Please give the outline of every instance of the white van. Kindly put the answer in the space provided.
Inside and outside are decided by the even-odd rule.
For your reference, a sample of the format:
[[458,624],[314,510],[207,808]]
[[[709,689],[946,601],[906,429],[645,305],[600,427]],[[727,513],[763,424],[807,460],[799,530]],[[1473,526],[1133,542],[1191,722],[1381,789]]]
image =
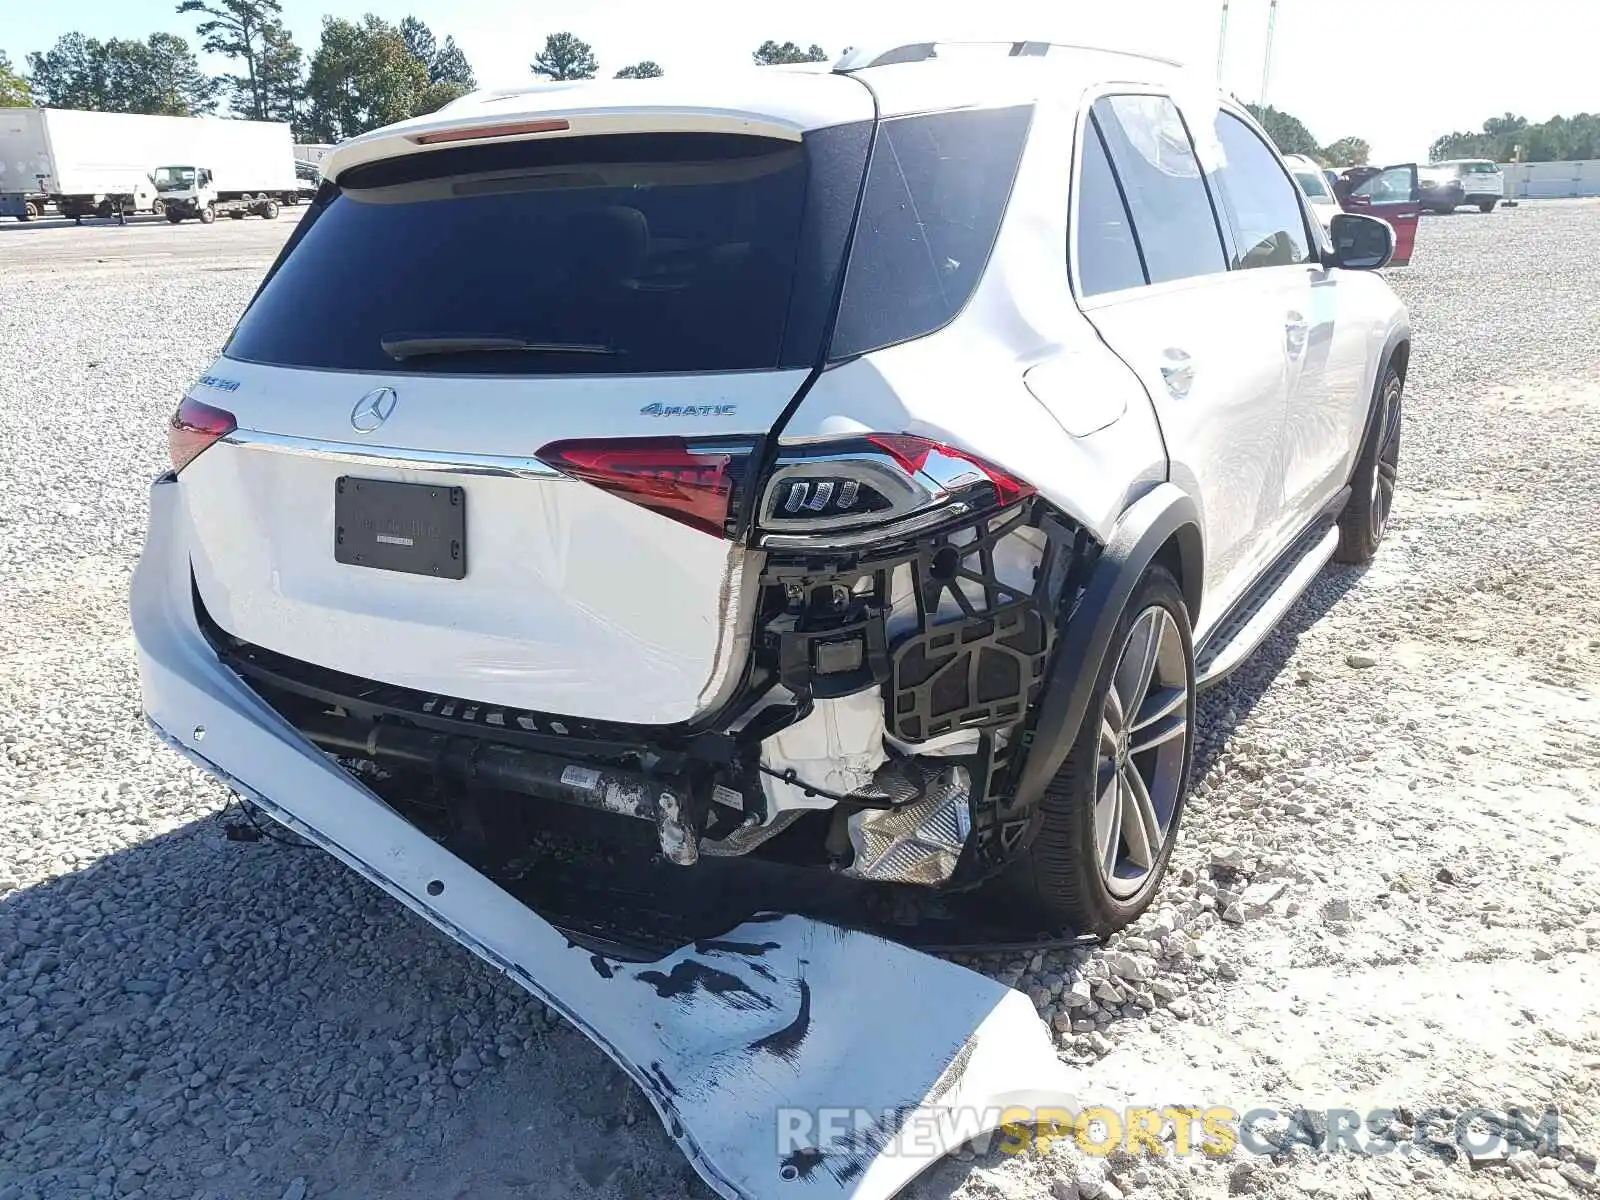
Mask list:
[[1451,172],[1460,183],[1462,191],[1460,204],[1475,205],[1484,213],[1492,212],[1504,197],[1504,177],[1499,165],[1490,160],[1462,159],[1429,164],[1429,171]]
[[1312,210],[1327,229],[1332,217],[1342,212],[1343,208],[1333,193],[1321,166],[1315,160],[1303,155],[1284,155],[1284,162],[1305,194]]

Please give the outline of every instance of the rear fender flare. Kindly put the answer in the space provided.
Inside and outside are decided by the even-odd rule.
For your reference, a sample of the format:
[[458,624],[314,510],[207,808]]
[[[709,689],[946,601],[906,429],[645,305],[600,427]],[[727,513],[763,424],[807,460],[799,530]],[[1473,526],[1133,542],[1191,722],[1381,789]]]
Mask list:
[[1370,394],[1368,413],[1362,429],[1360,440],[1356,443],[1350,458],[1349,474],[1352,478],[1364,448],[1373,434],[1373,426],[1378,417],[1384,380],[1390,367],[1397,366],[1403,382],[1409,365],[1411,334],[1409,324],[1399,324],[1389,333],[1383,350],[1377,361]]
[[1118,620],[1142,577],[1169,539],[1176,541],[1184,594],[1192,619],[1198,612],[1204,572],[1199,512],[1193,499],[1174,483],[1161,483],[1134,502],[1119,519],[1091,573],[1075,611],[1067,621],[1039,705],[1032,738],[1018,781],[1014,804],[1032,809],[1060,768],[1076,738]]

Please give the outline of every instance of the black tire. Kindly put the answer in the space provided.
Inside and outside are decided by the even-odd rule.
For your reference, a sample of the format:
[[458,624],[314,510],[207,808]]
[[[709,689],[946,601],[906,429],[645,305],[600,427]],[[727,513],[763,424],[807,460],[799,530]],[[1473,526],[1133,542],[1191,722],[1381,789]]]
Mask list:
[[198,212],[198,218],[202,224],[210,224],[214,222],[216,218],[216,212],[213,204],[208,203]]
[[1369,428],[1350,482],[1353,493],[1339,519],[1340,538],[1334,557],[1337,562],[1360,565],[1372,561],[1386,531],[1397,481],[1403,408],[1403,381],[1394,364],[1387,364],[1382,373]]
[[1495,210],[1499,202],[1495,200],[1486,200],[1478,203],[1479,212],[1486,214],[1491,213]]
[[276,200],[268,199],[262,209],[261,214],[264,219],[270,220],[274,220],[278,218],[280,210],[279,204]]
[[180,223],[184,218],[183,214],[179,211],[174,209],[167,209],[165,212],[166,219],[171,223],[175,225]]
[[154,216],[159,217],[164,216],[166,209],[165,202],[158,198],[152,201],[152,206],[151,211]]
[[18,220],[24,222],[32,221],[41,215],[41,207],[37,202],[29,201],[24,203],[24,211],[22,215],[18,217]]
[[[1160,887],[1179,830],[1192,760],[1195,695],[1195,666],[1190,622],[1181,587],[1166,568],[1152,565],[1139,582],[1118,621],[1104,661],[1099,664],[1093,693],[1069,754],[1041,798],[1038,831],[1020,857],[989,885],[987,897],[1009,924],[1021,918],[1038,926],[1106,936],[1136,920],[1151,904]],[[1174,626],[1181,648],[1182,683],[1169,686],[1175,705],[1181,685],[1182,751],[1159,766],[1150,764],[1151,778],[1160,782],[1168,809],[1163,843],[1132,893],[1114,894],[1102,868],[1096,833],[1097,803],[1102,794],[1102,772],[1109,766],[1112,780],[1132,762],[1124,747],[1114,761],[1102,760],[1102,728],[1107,719],[1108,699],[1133,626],[1155,607],[1163,610]],[[1114,856],[1124,844],[1115,831],[1110,844]],[[1144,768],[1134,763],[1131,769],[1144,774]]]
[[105,200],[99,204],[95,210],[95,215],[102,219],[109,218],[113,215],[114,208],[111,201]]

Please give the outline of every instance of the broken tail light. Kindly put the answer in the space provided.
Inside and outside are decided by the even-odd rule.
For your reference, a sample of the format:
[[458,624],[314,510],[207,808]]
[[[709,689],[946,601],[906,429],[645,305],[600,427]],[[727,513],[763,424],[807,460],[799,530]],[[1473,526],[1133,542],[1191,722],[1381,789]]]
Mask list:
[[740,482],[751,446],[692,442],[679,437],[633,439],[574,440],[551,443],[537,452],[539,460],[565,473],[692,528],[721,537],[728,536],[735,513]]
[[786,448],[765,487],[759,513],[762,545],[780,547],[824,543],[835,546],[883,538],[931,527],[953,517],[1007,507],[1035,493],[1030,484],[973,455],[913,434],[872,434],[843,440]]
[[[914,532],[956,517],[1007,507],[1035,492],[1029,484],[974,455],[907,433],[869,435],[784,449],[762,489],[758,520],[762,546],[846,545]],[[664,438],[571,440],[552,443],[537,451],[539,460],[567,474],[690,527],[721,537],[732,537],[738,524],[743,483],[754,452],[752,443]]]
[[169,451],[174,472],[179,472],[208,447],[237,428],[237,424],[234,414],[185,396],[170,420],[168,430]]

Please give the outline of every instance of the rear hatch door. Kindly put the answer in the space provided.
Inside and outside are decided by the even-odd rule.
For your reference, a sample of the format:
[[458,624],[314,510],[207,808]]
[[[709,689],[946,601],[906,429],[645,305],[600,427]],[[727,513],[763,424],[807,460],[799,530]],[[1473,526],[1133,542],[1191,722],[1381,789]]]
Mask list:
[[239,428],[182,471],[198,592],[213,620],[234,637],[347,674],[506,708],[650,724],[678,723],[715,704],[743,665],[747,554],[731,535],[755,451],[803,383],[818,354],[871,131],[871,101],[858,84],[824,80],[861,91],[861,119],[791,137],[679,131],[477,145],[364,164],[339,176],[340,192],[317,205],[193,397],[233,414]]

